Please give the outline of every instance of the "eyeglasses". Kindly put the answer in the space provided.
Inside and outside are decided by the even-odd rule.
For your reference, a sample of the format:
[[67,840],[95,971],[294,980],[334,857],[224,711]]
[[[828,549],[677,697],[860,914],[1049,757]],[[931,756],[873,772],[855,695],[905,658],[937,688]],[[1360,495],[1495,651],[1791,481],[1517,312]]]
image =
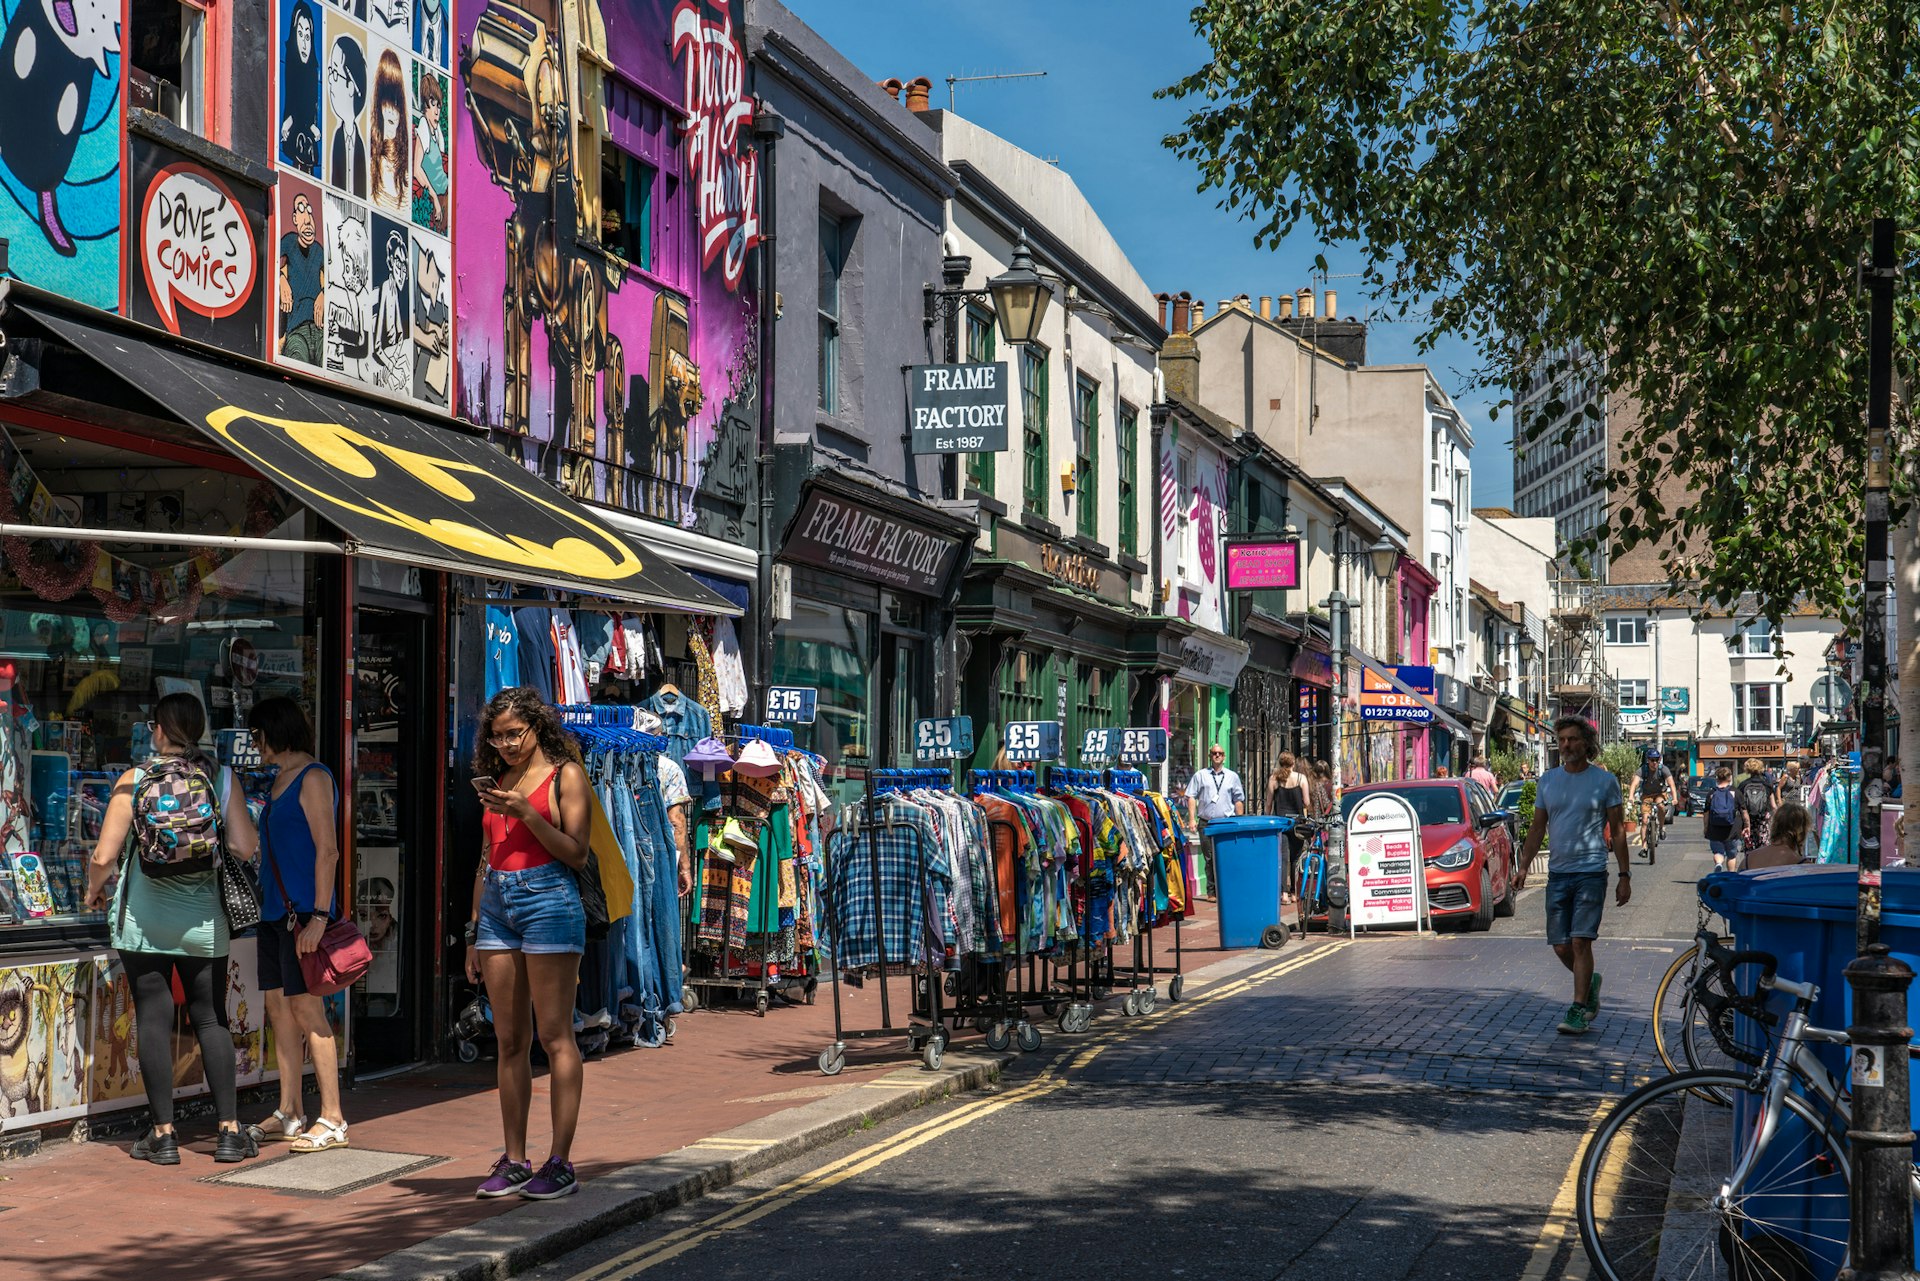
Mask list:
[[486,741],[491,745],[497,748],[503,748],[510,747],[518,743],[529,731],[526,726],[517,731],[489,736]]

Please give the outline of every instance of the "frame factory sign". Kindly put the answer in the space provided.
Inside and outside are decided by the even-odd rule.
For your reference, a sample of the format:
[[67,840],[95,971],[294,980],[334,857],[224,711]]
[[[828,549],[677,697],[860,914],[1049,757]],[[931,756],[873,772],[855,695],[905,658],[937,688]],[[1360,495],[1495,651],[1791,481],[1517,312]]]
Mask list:
[[910,449],[912,453],[998,453],[1008,447],[1008,365],[1003,362],[909,366]]
[[888,514],[814,488],[802,502],[780,555],[788,561],[841,572],[888,587],[934,596],[942,595],[965,549],[960,539],[918,528]]

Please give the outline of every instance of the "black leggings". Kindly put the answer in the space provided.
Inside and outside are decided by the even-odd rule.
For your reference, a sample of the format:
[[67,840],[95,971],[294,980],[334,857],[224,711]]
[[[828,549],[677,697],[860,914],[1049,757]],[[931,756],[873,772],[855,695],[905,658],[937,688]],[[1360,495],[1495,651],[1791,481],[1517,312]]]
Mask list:
[[205,1073],[220,1121],[237,1121],[235,1046],[228,1028],[226,1005],[227,957],[203,958],[144,952],[119,952],[134,998],[139,1063],[149,1104],[156,1125],[172,1125],[174,1113],[174,1059],[173,1055],[174,1005],[170,980],[176,969],[187,998],[188,1012],[201,1047]]

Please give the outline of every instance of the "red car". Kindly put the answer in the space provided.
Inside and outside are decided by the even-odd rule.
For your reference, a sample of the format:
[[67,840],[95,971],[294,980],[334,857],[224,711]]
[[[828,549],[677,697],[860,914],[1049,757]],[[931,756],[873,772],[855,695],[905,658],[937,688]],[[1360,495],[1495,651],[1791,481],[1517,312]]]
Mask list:
[[[1343,789],[1343,815],[1350,815],[1362,797],[1384,791],[1403,797],[1412,805],[1420,823],[1429,908],[1436,926],[1450,919],[1477,933],[1490,929],[1494,918],[1514,915],[1516,894],[1524,883],[1527,869],[1521,866],[1510,813],[1499,809],[1486,790],[1468,779],[1440,779],[1378,783]],[[1346,927],[1342,919],[1335,928]]]

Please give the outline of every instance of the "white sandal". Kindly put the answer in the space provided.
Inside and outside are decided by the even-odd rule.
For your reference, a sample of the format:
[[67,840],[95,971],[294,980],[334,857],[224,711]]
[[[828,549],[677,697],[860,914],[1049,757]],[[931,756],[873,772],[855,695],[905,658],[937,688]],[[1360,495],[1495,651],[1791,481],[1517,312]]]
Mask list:
[[278,1108],[261,1122],[246,1127],[256,1142],[288,1142],[298,1139],[307,1127],[305,1119],[297,1114],[290,1116]]
[[315,1121],[313,1130],[295,1139],[290,1150],[297,1154],[312,1154],[335,1148],[345,1148],[349,1146],[346,1122],[337,1123],[321,1118]]

